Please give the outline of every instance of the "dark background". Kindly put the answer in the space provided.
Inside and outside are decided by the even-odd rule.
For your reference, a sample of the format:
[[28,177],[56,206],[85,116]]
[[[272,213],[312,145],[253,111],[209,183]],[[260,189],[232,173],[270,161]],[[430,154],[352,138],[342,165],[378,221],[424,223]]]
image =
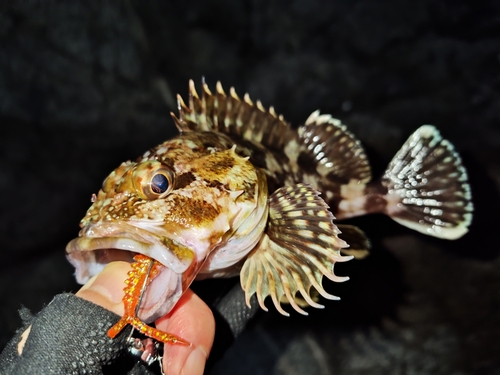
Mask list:
[[259,314],[210,373],[215,374],[500,374],[500,243],[497,223],[500,210],[500,1],[323,0],[267,1],[260,0],[174,1],[146,0],[68,1],[3,1],[0,7],[0,229],[2,260],[0,264],[0,348],[21,323],[16,311],[23,304],[36,312],[57,293],[78,289],[64,255],[64,245],[78,233],[78,223],[106,175],[123,161],[137,156],[176,133],[168,112],[176,110],[175,93],[186,96],[188,78],[200,82],[203,76],[212,87],[217,80],[274,108],[297,126],[316,108],[342,119],[366,147],[378,176],[410,133],[423,123],[434,123],[458,149],[469,172],[476,211],[470,234],[454,243],[430,238],[398,226],[388,218],[374,216],[353,220],[373,239],[372,255],[363,261],[352,261],[337,268],[339,274],[352,277],[346,284],[325,283],[327,291],[342,297],[342,301],[326,302],[326,310],[310,311],[310,316],[281,317],[274,311]]

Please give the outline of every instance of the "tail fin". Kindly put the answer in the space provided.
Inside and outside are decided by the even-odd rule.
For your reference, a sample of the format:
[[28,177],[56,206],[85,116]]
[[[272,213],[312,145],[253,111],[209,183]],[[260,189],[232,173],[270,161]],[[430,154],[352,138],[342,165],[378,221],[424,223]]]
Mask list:
[[401,224],[425,234],[446,239],[457,239],[466,233],[471,222],[473,207],[471,201],[470,187],[467,181],[467,174],[458,155],[450,142],[442,138],[439,132],[434,126],[424,125],[412,134],[390,163],[381,181],[388,191],[385,197],[387,201],[387,214],[396,221]]

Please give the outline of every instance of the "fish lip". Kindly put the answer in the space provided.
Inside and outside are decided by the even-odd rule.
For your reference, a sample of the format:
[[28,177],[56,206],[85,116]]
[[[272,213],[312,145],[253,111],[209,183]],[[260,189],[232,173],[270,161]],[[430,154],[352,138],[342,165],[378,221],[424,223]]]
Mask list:
[[[133,254],[140,253],[155,259],[177,274],[181,274],[186,271],[192,262],[192,259],[181,259],[174,252],[162,239],[163,237],[159,235],[125,222],[102,222],[88,225],[81,230],[78,237],[70,241],[66,247],[66,254],[69,261],[76,269],[77,281],[82,284],[103,269],[106,264],[114,260],[132,261]],[[175,240],[167,239],[171,242]]]
[[133,262],[133,256],[138,253],[143,254],[159,261],[163,265],[144,293],[138,314],[139,318],[145,322],[150,323],[165,315],[171,310],[185,290],[192,266],[195,262],[194,258],[179,258],[173,249],[169,248],[169,243],[173,247],[180,246],[191,251],[190,249],[176,242],[172,239],[125,222],[103,222],[86,225],[80,232],[78,237],[70,241],[66,247],[66,254],[69,261],[76,269],[75,275],[78,283],[84,284],[92,277],[101,272],[106,265],[112,261],[121,260]]

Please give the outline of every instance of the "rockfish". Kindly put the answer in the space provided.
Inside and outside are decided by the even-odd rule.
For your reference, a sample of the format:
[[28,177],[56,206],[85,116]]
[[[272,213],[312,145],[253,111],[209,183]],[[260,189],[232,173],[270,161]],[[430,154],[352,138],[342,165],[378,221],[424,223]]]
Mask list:
[[145,334],[165,342],[184,342],[179,338],[146,326],[170,311],[195,278],[239,276],[248,302],[254,293],[261,307],[266,310],[264,301],[269,295],[278,311],[287,316],[280,303],[285,302],[304,315],[303,305],[322,307],[310,293],[315,290],[323,297],[333,299],[322,287],[323,275],[336,282],[348,279],[334,274],[333,264],[351,259],[355,253],[365,251],[369,244],[361,230],[353,226],[336,224],[336,220],[372,213],[384,213],[405,226],[425,234],[446,239],[457,239],[466,233],[472,217],[471,195],[466,172],[451,143],[442,138],[435,127],[426,124],[413,133],[393,159],[382,177],[372,181],[370,165],[361,144],[340,121],[318,111],[312,113],[302,126],[294,129],[270,107],[267,111],[258,100],[255,104],[246,94],[241,100],[232,88],[227,96],[219,82],[213,94],[203,83],[201,99],[190,80],[188,105],[178,96],[179,116],[172,115],[180,134],[148,151],[135,161],[125,161],[107,177],[82,221],[79,236],[67,245],[67,258],[75,266],[77,282],[84,283],[113,260],[127,260],[134,263],[124,290],[125,316],[109,333],[113,337],[127,324],[131,324]]

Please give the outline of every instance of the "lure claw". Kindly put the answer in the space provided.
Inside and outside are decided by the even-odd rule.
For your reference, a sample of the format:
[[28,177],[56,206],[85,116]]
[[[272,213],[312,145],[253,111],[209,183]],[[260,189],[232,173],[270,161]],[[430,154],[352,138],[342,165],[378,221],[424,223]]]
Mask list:
[[162,265],[157,261],[144,255],[139,254],[133,257],[136,262],[132,264],[132,269],[128,274],[129,278],[125,280],[125,284],[123,301],[124,305],[124,315],[118,322],[109,329],[107,333],[110,338],[114,338],[122,331],[124,327],[130,324],[138,331],[146,336],[166,344],[172,344],[191,345],[189,342],[177,336],[170,334],[149,326],[140,320],[137,316],[144,292],[146,288],[157,275]]

